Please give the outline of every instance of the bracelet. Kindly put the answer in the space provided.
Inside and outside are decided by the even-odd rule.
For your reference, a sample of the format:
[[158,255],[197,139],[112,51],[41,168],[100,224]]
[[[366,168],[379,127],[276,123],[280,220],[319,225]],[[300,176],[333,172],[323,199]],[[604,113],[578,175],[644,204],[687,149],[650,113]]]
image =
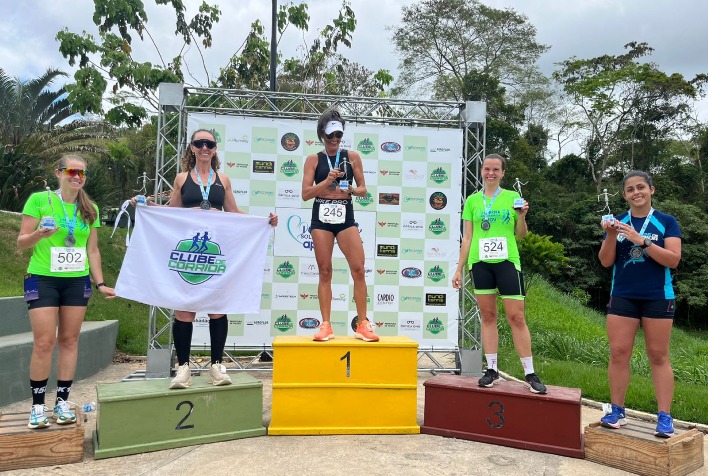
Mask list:
[[96,284],[95,285],[96,289],[98,289],[103,286],[107,286],[105,282],[101,282]]

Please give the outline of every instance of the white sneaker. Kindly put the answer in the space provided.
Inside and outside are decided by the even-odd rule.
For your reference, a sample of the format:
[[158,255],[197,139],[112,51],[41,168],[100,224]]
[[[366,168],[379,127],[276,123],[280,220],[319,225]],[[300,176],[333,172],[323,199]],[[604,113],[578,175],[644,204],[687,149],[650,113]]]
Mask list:
[[45,406],[41,404],[32,405],[28,426],[29,429],[45,428],[50,426],[49,420],[45,414]]
[[176,376],[173,378],[169,387],[171,389],[187,388],[191,386],[192,382],[191,375],[191,371],[189,367],[189,363],[185,363],[177,368]]
[[232,382],[229,376],[227,375],[225,366],[217,362],[211,365],[207,378],[207,381],[215,386],[230,385]]
[[58,397],[58,402],[53,411],[53,417],[56,421],[57,424],[62,425],[70,424],[76,422],[76,416],[74,412],[72,412],[69,403]]

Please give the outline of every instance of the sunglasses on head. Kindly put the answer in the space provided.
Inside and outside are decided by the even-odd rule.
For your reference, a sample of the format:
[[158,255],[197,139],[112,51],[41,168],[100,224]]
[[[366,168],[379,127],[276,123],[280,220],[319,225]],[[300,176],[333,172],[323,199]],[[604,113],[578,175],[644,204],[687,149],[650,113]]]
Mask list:
[[206,144],[206,146],[209,150],[216,148],[217,144],[215,141],[206,139],[197,139],[191,142],[191,144],[195,147],[199,149],[203,148]]
[[59,171],[63,172],[66,176],[75,177],[78,175],[79,178],[83,178],[87,176],[88,176],[88,172],[86,170],[73,168],[60,168]]
[[326,138],[329,139],[335,138],[340,139],[343,137],[343,132],[341,131],[335,131],[335,132],[328,134],[326,134]]

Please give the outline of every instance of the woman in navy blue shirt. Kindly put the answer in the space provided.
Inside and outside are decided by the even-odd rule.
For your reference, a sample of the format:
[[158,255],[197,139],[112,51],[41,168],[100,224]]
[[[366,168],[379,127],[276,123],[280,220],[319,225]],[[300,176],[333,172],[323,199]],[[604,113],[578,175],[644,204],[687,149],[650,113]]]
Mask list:
[[652,197],[655,191],[651,177],[643,171],[631,171],[623,179],[623,195],[631,209],[611,220],[601,222],[606,234],[599,253],[599,258],[604,267],[613,267],[611,296],[607,308],[607,329],[610,348],[610,358],[608,370],[611,398],[611,411],[601,419],[601,425],[610,428],[618,428],[626,423],[624,402],[630,378],[630,360],[636,333],[641,326],[644,332],[646,345],[658,407],[658,422],[655,437],[669,438],[674,432],[670,409],[674,388],[673,372],[669,359],[669,345],[675,307],[675,298],[670,270],[677,267],[681,257],[681,233],[676,219],[672,216],[655,210],[652,205]]

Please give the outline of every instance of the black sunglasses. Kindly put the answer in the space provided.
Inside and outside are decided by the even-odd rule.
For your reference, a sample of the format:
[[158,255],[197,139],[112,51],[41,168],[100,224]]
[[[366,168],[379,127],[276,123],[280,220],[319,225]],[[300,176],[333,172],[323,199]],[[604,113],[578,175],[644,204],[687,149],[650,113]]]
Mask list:
[[331,139],[335,137],[340,140],[343,136],[343,132],[341,131],[336,131],[334,132],[329,134],[325,134],[327,139]]
[[199,139],[192,141],[192,145],[197,148],[200,149],[204,147],[206,145],[207,148],[211,150],[212,149],[216,148],[217,144],[215,141],[206,139]]

